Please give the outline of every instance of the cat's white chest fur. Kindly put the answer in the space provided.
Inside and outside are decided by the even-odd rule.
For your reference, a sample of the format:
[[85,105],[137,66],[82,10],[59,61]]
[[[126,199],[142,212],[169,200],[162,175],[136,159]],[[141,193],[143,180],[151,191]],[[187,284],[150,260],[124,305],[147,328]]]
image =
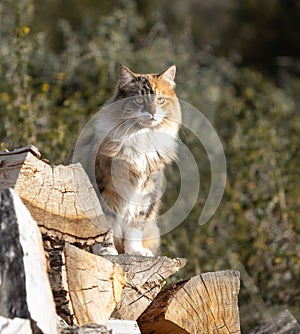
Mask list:
[[126,193],[126,205],[123,206],[122,215],[124,219],[120,223],[122,230],[127,236],[133,233],[135,239],[137,231],[129,222],[134,222],[141,212],[146,212],[151,202],[150,192],[159,190],[152,187],[145,187],[145,184],[149,178],[157,177],[156,173],[164,166],[163,160],[167,158],[169,159],[173,159],[175,150],[177,144],[176,137],[172,136],[160,131],[155,131],[147,129],[143,129],[138,133],[127,138],[123,145],[121,154],[122,158],[126,157],[135,171],[140,174],[134,188],[128,183],[122,181],[122,190],[125,195]]
[[161,131],[157,131],[149,129],[142,129],[137,133],[129,137],[124,144],[122,150],[122,155],[126,156],[130,159],[130,163],[134,165],[136,169],[143,173],[149,169],[149,165],[154,164],[161,162],[165,157],[169,157],[175,150],[177,143],[176,137]]

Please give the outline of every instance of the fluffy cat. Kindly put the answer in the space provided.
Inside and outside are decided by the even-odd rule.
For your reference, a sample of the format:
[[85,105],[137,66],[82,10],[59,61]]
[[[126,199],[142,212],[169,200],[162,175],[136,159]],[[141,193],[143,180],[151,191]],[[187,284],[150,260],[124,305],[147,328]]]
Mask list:
[[109,103],[101,110],[98,118],[93,126],[98,139],[94,176],[100,193],[100,199],[104,213],[112,225],[114,245],[118,252],[147,256],[154,256],[160,246],[160,234],[156,222],[161,196],[164,190],[164,167],[175,159],[176,155],[178,132],[181,122],[181,109],[174,90],[175,86],[174,79],[176,71],[175,65],[171,66],[159,74],[136,74],[122,64],[119,68],[118,83],[115,94]]

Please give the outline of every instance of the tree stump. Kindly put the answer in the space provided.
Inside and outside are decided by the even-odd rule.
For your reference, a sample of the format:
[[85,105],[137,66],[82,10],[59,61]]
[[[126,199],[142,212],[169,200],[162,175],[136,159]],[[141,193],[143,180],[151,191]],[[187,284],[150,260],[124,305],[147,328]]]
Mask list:
[[52,167],[43,161],[39,159],[40,153],[33,145],[10,152],[0,152],[0,189],[13,188],[22,199],[24,203],[39,226],[43,234],[49,236],[54,239],[62,239],[69,242],[83,245],[91,245],[98,242],[102,242],[106,235],[109,229],[109,225],[104,215],[96,193],[88,177],[80,164],[64,166],[61,165]]
[[15,318],[17,317],[31,320],[31,326],[34,333],[41,333],[50,334],[57,333],[55,308],[46,269],[46,262],[40,232],[36,224],[30,214],[17,195],[10,189],[0,191],[0,315],[7,318]]
[[239,273],[234,271],[220,271],[222,272],[205,273],[177,283],[169,285],[159,293],[152,303],[140,317],[138,323],[143,334],[157,334],[161,333],[166,334],[184,334],[188,333],[199,334],[218,333],[227,334],[240,333],[238,306],[239,278]]
[[162,288],[167,278],[175,273],[186,264],[187,260],[180,258],[172,259],[165,257],[150,257],[136,256],[125,254],[115,256],[106,256],[104,257],[114,263],[118,263],[123,269],[126,274],[127,282],[120,301],[116,306],[115,310],[112,315],[112,317],[118,319],[137,320],[138,318],[151,303]]

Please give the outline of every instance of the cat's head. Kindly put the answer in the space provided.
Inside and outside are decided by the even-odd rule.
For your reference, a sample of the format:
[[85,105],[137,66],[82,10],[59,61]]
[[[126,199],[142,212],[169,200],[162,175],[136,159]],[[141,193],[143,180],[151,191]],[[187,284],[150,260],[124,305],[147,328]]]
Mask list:
[[124,101],[121,117],[130,119],[141,127],[146,128],[154,128],[158,129],[172,127],[177,131],[181,121],[181,115],[180,106],[175,93],[175,84],[174,80],[176,72],[176,66],[172,65],[159,74],[136,74],[126,67],[120,64],[119,71],[119,79],[114,101]]

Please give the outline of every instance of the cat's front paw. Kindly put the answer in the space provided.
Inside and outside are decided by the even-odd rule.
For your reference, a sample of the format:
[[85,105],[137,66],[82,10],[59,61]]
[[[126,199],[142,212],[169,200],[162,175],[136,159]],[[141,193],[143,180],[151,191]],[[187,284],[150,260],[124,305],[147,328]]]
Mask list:
[[113,247],[104,247],[100,250],[99,255],[118,255],[118,251]]
[[101,255],[118,255],[118,252],[115,247],[111,246],[105,247],[100,246],[102,245],[96,245],[92,246],[92,251],[94,254]]
[[135,255],[138,255],[152,257],[155,255],[148,249],[144,248],[140,251],[140,252]]
[[154,255],[152,251],[146,248],[142,247],[135,248],[129,247],[125,247],[125,253],[133,255],[138,255],[142,256],[153,257]]

